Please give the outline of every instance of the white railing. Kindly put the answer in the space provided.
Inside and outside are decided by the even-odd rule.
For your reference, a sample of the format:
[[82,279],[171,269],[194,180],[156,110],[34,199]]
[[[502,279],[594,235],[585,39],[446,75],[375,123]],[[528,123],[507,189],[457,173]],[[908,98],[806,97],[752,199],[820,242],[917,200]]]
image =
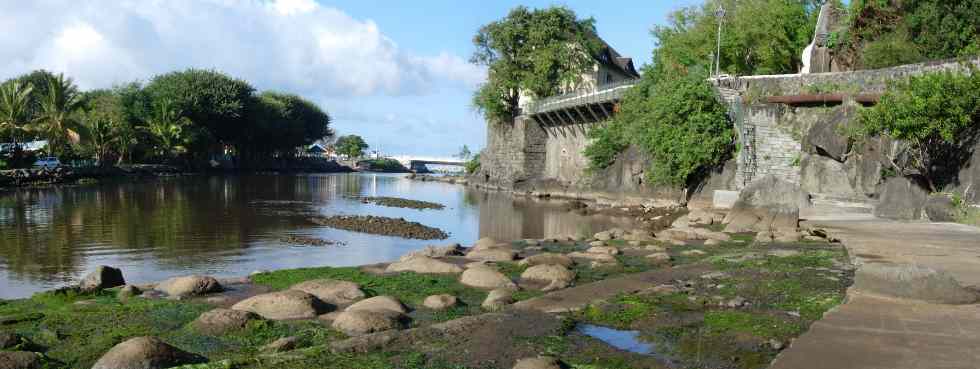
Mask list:
[[600,85],[593,89],[579,90],[564,94],[549,97],[532,102],[524,109],[524,113],[529,114],[535,114],[564,109],[580,105],[602,103],[620,99],[631,88],[640,80],[637,79],[631,79]]

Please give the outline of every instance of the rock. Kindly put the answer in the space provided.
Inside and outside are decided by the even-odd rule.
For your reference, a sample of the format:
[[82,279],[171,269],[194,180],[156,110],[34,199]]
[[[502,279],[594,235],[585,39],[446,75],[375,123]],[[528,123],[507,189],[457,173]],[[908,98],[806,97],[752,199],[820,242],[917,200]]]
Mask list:
[[783,342],[775,339],[770,339],[768,342],[769,346],[774,350],[778,351],[782,350],[785,346]]
[[693,240],[698,238],[697,232],[690,228],[672,228],[661,231],[657,234],[657,238],[661,240],[668,241],[680,241]]
[[561,369],[560,363],[555,358],[544,356],[539,356],[539,357],[519,359],[513,368],[514,369]]
[[710,272],[699,276],[703,279],[715,279],[726,278],[730,275],[724,272],[717,271],[715,272]]
[[539,246],[541,243],[541,241],[536,239],[525,239],[524,242],[526,246]]
[[0,351],[0,369],[38,369],[42,368],[43,364],[41,355],[33,352],[19,351]]
[[822,242],[826,241],[826,239],[821,237],[809,235],[807,235],[803,237],[803,240],[811,242]]
[[[624,229],[620,228],[616,227],[618,228],[613,228],[607,231],[611,236],[614,239],[620,239],[625,236],[626,232]],[[624,208],[624,211],[628,210]]]
[[4,350],[12,348],[24,342],[24,338],[16,333],[0,332],[0,350]]
[[155,337],[135,337],[116,345],[100,358],[91,369],[161,369],[190,364],[194,364],[206,362],[205,358],[181,350],[170,345]]
[[800,181],[802,190],[811,193],[815,193],[834,194],[835,196],[850,197],[855,197],[861,193],[853,187],[843,164],[833,159],[821,156],[804,154],[800,162]]
[[234,310],[222,308],[217,308],[203,313],[196,319],[190,323],[191,327],[198,332],[210,335],[221,335],[232,331],[244,329],[250,320],[260,319],[259,316],[251,312]]
[[549,283],[543,290],[549,291],[566,288],[575,280],[575,273],[563,266],[552,264],[544,264],[530,267],[521,274],[521,278],[525,280],[542,281]]
[[731,235],[721,232],[716,232],[701,228],[695,228],[694,231],[697,239],[711,240],[724,241],[731,241]]
[[566,255],[554,253],[543,253],[527,257],[517,264],[524,266],[531,266],[549,264],[561,265],[567,267],[571,267],[574,265],[574,261]]
[[866,263],[855,272],[854,286],[862,290],[896,297],[921,300],[937,303],[950,304],[971,304],[978,300],[977,293],[963,286],[951,276],[944,272],[921,266],[905,264]]
[[655,245],[649,245],[643,248],[647,251],[660,252],[664,252],[666,249],[664,247]]
[[298,290],[287,290],[257,295],[242,301],[232,306],[233,310],[253,312],[267,319],[278,320],[305,319],[312,319],[324,312],[330,310],[330,306],[320,300],[314,295]]
[[471,251],[475,250],[479,250],[493,248],[497,246],[499,242],[493,238],[489,237],[485,237],[478,240],[471,249]]
[[317,279],[302,282],[290,287],[290,289],[304,292],[312,295],[324,302],[335,305],[347,305],[362,299],[367,296],[361,289],[359,284],[347,281],[328,279]]
[[[460,273],[464,270],[456,265],[449,263],[424,256],[415,256],[405,260],[390,264],[386,269],[386,273],[404,272],[408,271],[423,274],[451,274]],[[494,250],[486,250],[485,252]]]
[[513,288],[499,288],[491,291],[490,292],[487,297],[481,305],[482,308],[492,311],[496,311],[501,309],[505,306],[514,302],[513,295]]
[[917,184],[911,180],[903,177],[891,177],[886,180],[881,191],[879,204],[874,208],[874,215],[881,218],[903,220],[917,220],[922,218],[923,209],[925,208],[928,194],[924,187]]
[[662,284],[657,286],[650,289],[650,292],[661,294],[668,294],[678,292],[681,290],[674,285],[668,284]]
[[352,311],[344,311],[336,317],[331,325],[334,328],[350,336],[358,336],[371,333],[405,328],[405,316],[397,312],[386,310],[354,310]]
[[463,255],[463,250],[459,243],[454,243],[442,247],[430,245],[420,250],[410,252],[400,258],[400,260],[405,260],[417,256],[423,256],[433,258],[440,258],[450,256],[456,256]]
[[753,182],[740,192],[738,199],[724,221],[726,225],[725,232],[729,233],[770,231],[784,229],[798,229],[800,207],[809,206],[809,195],[803,192],[798,185],[778,179],[772,175],[768,175]]
[[398,312],[396,313],[404,314],[408,313],[408,309],[396,298],[391,296],[377,296],[375,297],[369,298],[356,303],[346,308],[345,311],[365,310],[378,311],[380,310]]
[[467,253],[466,258],[471,260],[500,262],[505,261],[512,261],[516,259],[516,254],[513,250],[500,248],[488,248],[486,249],[480,249],[471,251]]
[[924,206],[924,210],[929,220],[935,222],[956,222],[957,210],[954,205],[953,200],[948,194],[934,194],[929,196]]
[[341,311],[336,311],[324,314],[323,314],[317,317],[318,320],[327,323],[332,323],[336,318],[338,316],[343,312]]
[[679,240],[671,240],[670,243],[671,245],[676,246],[686,246],[687,244],[687,242]]
[[691,249],[693,250],[688,250],[681,252],[681,255],[686,256],[701,256],[706,255],[706,252],[696,249]]
[[757,243],[772,243],[775,236],[772,232],[768,231],[758,232],[754,240]]
[[738,296],[726,302],[725,301],[725,306],[729,307],[730,308],[736,308],[744,306],[746,304],[746,300],[743,298],[739,296]]
[[155,288],[155,290],[165,293],[169,296],[179,298],[203,295],[209,293],[220,292],[224,289],[215,278],[207,276],[187,276],[170,278],[158,284]]
[[690,226],[690,221],[688,215],[683,215],[675,220],[675,221],[671,223],[671,228],[676,229],[682,229],[689,228]]
[[83,292],[92,292],[104,289],[125,285],[125,281],[121,271],[122,270],[108,266],[99,266],[95,270],[84,277],[80,283],[79,286]]
[[585,251],[588,253],[605,254],[612,255],[616,255],[620,254],[620,250],[614,247],[599,246],[597,247],[591,247]]
[[589,246],[594,247],[602,247],[606,245],[606,242],[602,241],[593,241],[589,243]]
[[720,241],[716,239],[708,239],[710,240],[706,240],[704,243],[705,246],[717,246],[722,244],[722,241]]
[[261,350],[263,352],[270,353],[274,353],[290,351],[298,348],[300,341],[299,337],[291,336],[287,337],[280,338],[262,347]]
[[117,293],[117,299],[122,300],[126,300],[132,297],[141,295],[142,291],[137,287],[133,285],[124,285]]
[[780,230],[779,232],[775,233],[773,239],[777,242],[786,243],[790,243],[799,242],[802,236],[800,232],[793,231],[789,230]]
[[454,296],[447,294],[441,294],[437,295],[433,295],[426,297],[423,302],[423,306],[430,309],[437,310],[443,310],[448,309],[454,307],[458,304],[458,299]]
[[486,266],[475,266],[464,271],[459,279],[461,283],[468,286],[478,288],[492,289],[503,288],[516,288],[516,285],[506,276],[493,268]]
[[592,237],[599,241],[608,241],[613,239],[613,237],[611,233],[607,231],[597,233]]
[[667,263],[671,261],[671,256],[665,252],[658,252],[647,255],[646,257],[649,261],[660,264]]
[[602,263],[614,263],[619,261],[612,255],[601,253],[577,252],[573,252],[566,255],[571,258],[586,259]]

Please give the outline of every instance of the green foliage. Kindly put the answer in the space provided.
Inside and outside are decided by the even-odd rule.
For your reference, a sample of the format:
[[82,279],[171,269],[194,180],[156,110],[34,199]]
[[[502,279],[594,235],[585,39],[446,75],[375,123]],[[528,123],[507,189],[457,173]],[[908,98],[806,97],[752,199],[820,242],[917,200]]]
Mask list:
[[896,164],[903,171],[902,175],[922,175],[934,189],[939,188],[953,180],[950,175],[957,172],[968,158],[972,144],[976,142],[980,128],[980,73],[974,71],[968,75],[945,72],[929,73],[893,83],[877,105],[869,109],[862,110],[859,119],[861,126],[859,134],[865,137],[881,134],[906,142],[910,145],[909,159]]
[[48,149],[51,154],[63,155],[70,150],[70,145],[79,143],[84,129],[75,115],[76,111],[81,107],[81,96],[77,87],[70,78],[65,77],[62,73],[49,78],[46,82],[47,86],[47,95],[42,97],[40,114],[33,123],[31,129],[48,141]]
[[335,144],[336,149],[339,154],[347,156],[349,158],[358,158],[363,156],[364,150],[370,146],[363,140],[363,138],[357,135],[346,135],[338,138]]
[[24,127],[28,121],[30,102],[29,98],[34,86],[16,81],[11,81],[0,85],[0,138],[5,139],[9,137],[12,142],[16,142],[18,134],[20,134],[24,131]]
[[574,85],[580,82],[583,74],[592,66],[592,55],[598,52],[600,45],[596,33],[593,18],[580,20],[572,10],[566,7],[553,6],[545,9],[529,9],[521,5],[511,10],[504,19],[482,26],[472,41],[476,48],[470,62],[488,67],[488,81],[474,93],[473,103],[490,121],[508,122],[517,114],[519,93],[526,93],[533,97],[543,97],[557,94],[563,86]]
[[676,11],[669,16],[669,24],[655,26],[652,32],[658,46],[653,53],[653,73],[659,76],[677,73],[685,74],[690,67],[698,66],[707,69],[714,63],[710,58],[716,51],[718,20],[714,12],[721,6],[727,9],[722,25],[720,65],[721,72],[736,75],[795,73],[802,67],[801,51],[811,42],[818,8],[811,1],[755,0],[708,0],[703,5],[686,7]]
[[588,145],[583,152],[584,156],[589,159],[590,166],[590,170],[596,171],[607,167],[613,164],[619,154],[629,146],[629,141],[625,135],[625,125],[622,119],[617,119],[606,125],[598,126],[588,131],[587,135],[590,140]]
[[254,88],[245,81],[233,78],[216,71],[189,69],[185,71],[167,73],[153,78],[145,89],[154,101],[169,101],[173,108],[179,111],[193,122],[206,128],[215,141],[222,143],[233,144],[240,142]]
[[888,0],[855,0],[850,2],[845,42],[835,45],[841,60],[856,68],[877,68],[923,61],[976,55],[980,48],[980,1],[972,0],[955,1],[939,0],[914,0],[910,1]]
[[477,153],[476,155],[473,155],[471,159],[467,161],[464,165],[465,172],[468,174],[472,174],[477,172],[481,166],[480,161],[481,153]]

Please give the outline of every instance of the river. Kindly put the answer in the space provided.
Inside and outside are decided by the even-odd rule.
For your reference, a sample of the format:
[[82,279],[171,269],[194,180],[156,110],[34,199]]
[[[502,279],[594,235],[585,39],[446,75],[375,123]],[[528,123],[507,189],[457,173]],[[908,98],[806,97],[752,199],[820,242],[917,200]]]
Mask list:
[[[18,189],[0,193],[0,298],[20,298],[39,291],[76,283],[85,273],[102,264],[121,268],[130,283],[152,282],[179,275],[200,274],[229,277],[246,275],[253,271],[318,266],[349,266],[391,261],[409,251],[429,245],[456,242],[467,245],[486,235],[502,240],[556,237],[629,225],[630,219],[580,215],[564,210],[559,202],[522,198],[499,192],[488,192],[440,182],[421,182],[408,179],[403,175],[356,173],[344,174],[208,176],[190,176],[129,183]],[[310,216],[338,214],[398,217],[445,230],[450,236],[449,240],[424,241],[349,232],[310,224]],[[357,198],[365,196],[389,196],[436,202],[447,206],[441,210],[417,210],[364,204]],[[288,234],[340,241],[343,245],[313,247],[287,244],[280,240]]]

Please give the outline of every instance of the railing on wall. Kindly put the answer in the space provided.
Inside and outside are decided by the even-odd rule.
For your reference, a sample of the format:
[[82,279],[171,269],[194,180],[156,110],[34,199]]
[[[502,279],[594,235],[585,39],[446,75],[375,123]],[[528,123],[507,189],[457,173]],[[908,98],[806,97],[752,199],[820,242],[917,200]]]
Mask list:
[[528,104],[522,113],[530,115],[559,110],[589,104],[598,104],[618,100],[622,98],[629,89],[637,83],[640,79],[630,79],[612,83],[600,85],[593,89],[581,90],[574,91],[570,93],[553,96],[534,101]]

